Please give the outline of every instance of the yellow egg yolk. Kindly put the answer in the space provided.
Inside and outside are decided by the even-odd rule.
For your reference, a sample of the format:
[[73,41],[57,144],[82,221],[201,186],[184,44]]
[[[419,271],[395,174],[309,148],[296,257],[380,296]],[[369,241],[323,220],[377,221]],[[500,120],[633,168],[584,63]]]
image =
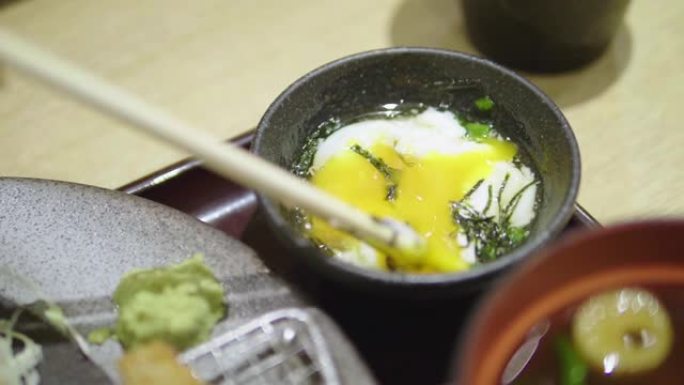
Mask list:
[[[487,138],[477,149],[456,154],[429,153],[419,158],[399,154],[393,147],[379,143],[367,149],[376,159],[380,159],[393,170],[391,180],[365,157],[351,149],[339,152],[328,160],[310,179],[313,184],[368,213],[381,217],[390,217],[407,223],[427,241],[428,255],[418,264],[401,260],[401,256],[380,255],[377,266],[383,269],[422,273],[449,272],[464,270],[471,266],[459,256],[461,249],[457,240],[458,226],[452,217],[451,202],[459,201],[477,182],[489,176],[496,162],[512,161],[518,148],[511,142]],[[354,250],[360,245],[358,240],[332,227],[324,221],[314,217],[311,221],[310,236],[335,250],[343,251]],[[388,199],[388,188],[395,184],[394,199]]]

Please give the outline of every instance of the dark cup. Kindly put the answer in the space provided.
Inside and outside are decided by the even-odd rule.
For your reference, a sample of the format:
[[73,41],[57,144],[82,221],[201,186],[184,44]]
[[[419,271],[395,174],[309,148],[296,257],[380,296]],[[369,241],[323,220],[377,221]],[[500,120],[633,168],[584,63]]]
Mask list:
[[574,69],[587,64],[600,56],[611,42],[622,22],[629,0],[463,0],[467,31],[473,43],[483,54],[500,63],[520,69],[539,72],[554,72]]

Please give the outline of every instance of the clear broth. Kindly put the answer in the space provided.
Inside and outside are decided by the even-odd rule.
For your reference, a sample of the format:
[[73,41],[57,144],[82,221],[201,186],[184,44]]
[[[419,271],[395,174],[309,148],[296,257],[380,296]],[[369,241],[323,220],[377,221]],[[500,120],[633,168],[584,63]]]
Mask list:
[[[667,310],[671,320],[674,334],[672,349],[667,358],[658,368],[644,373],[629,375],[607,375],[594,368],[590,368],[585,385],[681,385],[684,381],[681,367],[684,363],[684,286],[654,286],[643,287],[656,296]],[[520,374],[509,385],[562,385],[560,378],[560,369],[556,353],[553,346],[556,338],[560,336],[565,336],[571,339],[571,325],[573,315],[582,302],[580,301],[569,306],[549,318],[550,326],[539,342],[538,346],[532,357]]]

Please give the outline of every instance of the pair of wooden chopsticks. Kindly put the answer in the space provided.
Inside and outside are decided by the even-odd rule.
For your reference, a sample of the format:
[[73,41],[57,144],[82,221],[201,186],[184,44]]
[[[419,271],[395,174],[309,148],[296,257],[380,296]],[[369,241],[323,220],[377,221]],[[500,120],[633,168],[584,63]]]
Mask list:
[[41,49],[11,33],[0,29],[0,59],[9,65],[41,80],[85,103],[107,114],[120,119],[139,129],[164,140],[190,153],[205,162],[206,167],[245,186],[259,191],[289,206],[297,206],[328,221],[335,226],[356,236],[381,249],[389,250],[417,258],[424,252],[425,241],[409,227],[395,220],[387,219],[379,220],[356,208],[345,203],[299,178],[236,146],[230,145],[184,123],[165,112],[146,103],[132,94],[64,60]]

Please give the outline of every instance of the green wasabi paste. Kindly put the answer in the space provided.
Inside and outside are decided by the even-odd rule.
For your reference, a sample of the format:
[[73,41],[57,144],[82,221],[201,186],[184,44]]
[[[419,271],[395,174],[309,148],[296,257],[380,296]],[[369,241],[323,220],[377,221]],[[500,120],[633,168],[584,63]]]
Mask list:
[[186,261],[167,267],[132,271],[125,275],[119,284],[114,294],[113,299],[118,308],[119,316],[114,329],[97,329],[88,336],[90,341],[96,343],[104,342],[110,335],[120,341],[126,349],[155,340],[163,340],[182,350],[207,340],[214,326],[226,314],[226,306],[223,300],[224,292],[219,282],[204,262],[202,254],[195,254]]

